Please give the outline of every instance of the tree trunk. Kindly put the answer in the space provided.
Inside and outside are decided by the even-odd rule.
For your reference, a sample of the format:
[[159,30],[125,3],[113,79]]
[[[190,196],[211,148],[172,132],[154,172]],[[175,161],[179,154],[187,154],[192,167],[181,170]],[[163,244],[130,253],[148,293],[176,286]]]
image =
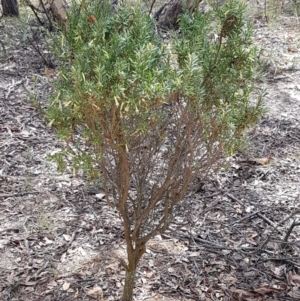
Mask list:
[[127,271],[126,269],[125,282],[124,288],[123,292],[122,301],[132,301],[133,299],[133,294],[136,270],[135,268],[133,271]]
[[133,293],[135,281],[135,277],[137,268],[139,262],[146,250],[145,241],[141,240],[137,242],[135,242],[136,246],[136,248],[135,249],[131,248],[132,242],[130,241],[126,241],[127,245],[128,259],[128,265],[126,266],[125,283],[123,293],[122,301],[132,301],[133,299]]
[[202,0],[170,0],[166,3],[165,3],[155,12],[154,17],[160,27],[166,29],[178,29],[178,23],[180,15],[184,13],[185,9],[191,14],[197,9],[199,4]]
[[3,15],[6,16],[13,16],[18,17],[19,15],[19,9],[17,0],[1,0],[1,2],[3,10]]

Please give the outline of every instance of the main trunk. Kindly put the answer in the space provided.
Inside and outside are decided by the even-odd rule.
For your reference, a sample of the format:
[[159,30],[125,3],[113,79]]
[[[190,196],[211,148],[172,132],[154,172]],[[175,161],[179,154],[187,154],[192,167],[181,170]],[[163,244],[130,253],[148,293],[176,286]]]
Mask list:
[[3,15],[6,16],[14,16],[18,17],[19,15],[19,11],[18,4],[17,0],[1,0],[1,2],[3,10]]
[[136,269],[132,270],[134,271],[126,271],[125,280],[125,284],[123,294],[122,301],[132,301],[133,299],[134,279],[135,280]]

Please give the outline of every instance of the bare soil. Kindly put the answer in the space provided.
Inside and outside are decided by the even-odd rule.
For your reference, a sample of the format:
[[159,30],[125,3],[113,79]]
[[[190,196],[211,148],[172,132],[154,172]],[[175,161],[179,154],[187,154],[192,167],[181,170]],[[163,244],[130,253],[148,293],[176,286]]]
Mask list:
[[[265,102],[266,112],[259,125],[251,130],[248,146],[244,151],[228,159],[227,167],[187,196],[183,208],[193,225],[157,237],[149,243],[147,251],[140,264],[136,283],[135,300],[300,300],[300,111],[300,24],[298,18],[282,16],[272,28],[259,19],[255,26],[255,42],[260,49],[261,70],[265,75],[257,79],[257,92],[266,91]],[[114,300],[119,300],[122,292],[124,272],[118,263],[118,257],[124,257],[125,251],[120,216],[103,201],[101,186],[88,184],[83,176],[73,174],[71,168],[63,175],[57,172],[55,165],[47,160],[47,156],[64,146],[47,125],[42,113],[49,102],[52,81],[56,71],[51,68],[51,54],[47,45],[39,46],[48,66],[31,46],[25,35],[35,36],[35,41],[43,40],[43,35],[36,26],[29,30],[12,19],[0,19],[0,246],[0,301],[11,301]]]

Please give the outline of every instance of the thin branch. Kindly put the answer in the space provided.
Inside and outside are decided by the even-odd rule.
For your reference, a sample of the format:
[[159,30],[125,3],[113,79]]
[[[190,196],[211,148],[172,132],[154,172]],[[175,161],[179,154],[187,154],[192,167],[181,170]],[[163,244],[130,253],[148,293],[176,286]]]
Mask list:
[[28,6],[30,7],[36,18],[42,27],[43,25],[44,27],[44,22],[42,22],[37,13],[37,11],[38,11],[40,10],[36,8],[30,1],[31,0],[25,0],[25,1],[27,5]]
[[277,225],[268,218],[262,214],[260,213],[256,214],[263,219],[275,229],[278,233],[282,234],[282,232],[278,229],[278,225]]
[[229,224],[229,226],[234,225],[232,224],[240,223],[240,222],[250,218],[256,215],[262,211],[262,209],[261,209],[259,210],[258,210],[252,213],[247,215],[240,219]]
[[287,232],[284,238],[284,242],[287,242],[290,235],[294,228],[295,227],[300,225],[300,222],[297,222],[294,220]]
[[50,68],[54,68],[55,67],[54,64],[50,61],[48,61],[42,53],[42,52],[39,47],[38,43],[34,44],[33,40],[28,38],[29,39],[27,39],[30,44],[37,53],[42,59],[45,65],[46,66]]
[[150,7],[149,11],[149,15],[152,13],[153,7],[156,1],[157,0],[153,0]]
[[40,0],[40,4],[42,7],[44,11],[44,14],[45,12],[47,18],[49,22],[49,30],[52,31],[53,31],[54,25],[53,27],[53,23],[49,15],[49,11],[48,13],[47,11],[44,4],[42,0]]

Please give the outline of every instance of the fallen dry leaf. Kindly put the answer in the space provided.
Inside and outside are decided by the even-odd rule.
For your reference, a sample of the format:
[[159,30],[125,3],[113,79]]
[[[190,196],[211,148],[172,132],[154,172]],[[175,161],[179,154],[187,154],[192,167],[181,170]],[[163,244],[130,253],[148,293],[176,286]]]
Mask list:
[[264,287],[261,287],[253,290],[257,293],[262,294],[266,294],[272,292],[278,291],[280,290],[270,287],[262,286]]
[[62,261],[60,262],[65,262],[66,260],[66,258],[67,254],[65,253],[63,253],[60,260]]
[[293,274],[289,274],[289,279],[292,284],[300,284],[300,275],[296,274],[292,275]]
[[54,69],[50,68],[46,68],[48,67],[45,68],[43,73],[45,74],[43,75],[54,75],[55,72]]
[[102,288],[101,288],[97,286],[96,286],[92,289],[87,291],[86,293],[91,296],[95,298],[98,298],[103,296],[103,293]]
[[52,281],[47,284],[47,288],[51,289],[57,286],[57,282],[53,280],[54,281]]
[[53,244],[53,240],[48,239],[47,237],[44,237],[44,240],[46,245],[51,244]]
[[70,285],[70,283],[66,282],[65,282],[62,287],[63,290],[65,291],[69,289]]
[[268,157],[256,158],[255,158],[251,160],[261,165],[265,165],[269,163],[271,163],[269,162],[273,159],[272,158],[271,156],[266,156]]
[[105,194],[103,193],[97,193],[99,194],[95,194],[95,197],[98,199],[104,199],[105,198]]
[[273,157],[271,156],[265,156],[267,157],[258,158],[254,158],[250,159],[242,160],[237,161],[237,163],[250,163],[254,164],[265,165],[269,163],[273,160]]
[[63,238],[67,241],[70,241],[71,240],[71,236],[69,235],[63,234]]
[[32,282],[28,281],[29,282],[25,282],[24,285],[27,286],[32,286],[36,285],[36,282]]

